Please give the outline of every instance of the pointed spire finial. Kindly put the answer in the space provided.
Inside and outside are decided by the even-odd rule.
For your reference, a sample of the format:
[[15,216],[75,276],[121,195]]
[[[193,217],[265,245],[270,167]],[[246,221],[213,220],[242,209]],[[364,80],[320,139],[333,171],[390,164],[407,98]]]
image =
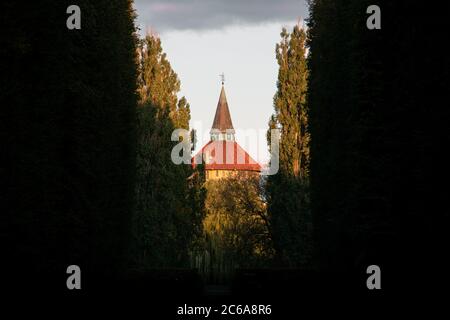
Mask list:
[[222,85],[224,85],[225,80],[225,76],[223,72],[221,72],[223,73],[219,75],[221,78]]
[[221,90],[212,127],[210,132],[211,136],[211,140],[229,140],[234,141],[234,133],[235,133],[231,119],[230,113],[226,97],[225,90],[224,86],[222,86]]

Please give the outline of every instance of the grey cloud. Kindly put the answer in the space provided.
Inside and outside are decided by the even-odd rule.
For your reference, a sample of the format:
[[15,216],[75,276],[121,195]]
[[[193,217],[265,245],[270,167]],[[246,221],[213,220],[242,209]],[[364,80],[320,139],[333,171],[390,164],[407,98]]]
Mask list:
[[138,16],[138,22],[141,27],[152,27],[158,32],[173,30],[220,29],[227,26],[237,24],[255,24],[267,22],[294,20],[307,17],[307,9],[306,0],[191,0],[135,0],[135,6]]

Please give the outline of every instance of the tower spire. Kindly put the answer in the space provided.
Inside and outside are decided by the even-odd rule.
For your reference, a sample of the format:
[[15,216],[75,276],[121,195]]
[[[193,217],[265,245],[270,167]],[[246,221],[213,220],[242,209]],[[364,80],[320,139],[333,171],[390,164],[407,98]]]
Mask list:
[[211,140],[228,140],[233,141],[235,140],[234,135],[235,131],[234,130],[226,97],[224,86],[223,87],[224,81],[224,76],[223,75],[222,82],[222,86],[219,99],[217,106],[212,128],[210,132],[211,136]]

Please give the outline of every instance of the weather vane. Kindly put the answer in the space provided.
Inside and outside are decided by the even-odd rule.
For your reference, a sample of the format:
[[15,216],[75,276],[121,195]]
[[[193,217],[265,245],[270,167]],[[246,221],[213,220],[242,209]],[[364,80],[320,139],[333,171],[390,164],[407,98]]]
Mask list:
[[223,72],[221,72],[223,73],[219,75],[221,78],[222,85],[224,85],[225,80],[225,76]]

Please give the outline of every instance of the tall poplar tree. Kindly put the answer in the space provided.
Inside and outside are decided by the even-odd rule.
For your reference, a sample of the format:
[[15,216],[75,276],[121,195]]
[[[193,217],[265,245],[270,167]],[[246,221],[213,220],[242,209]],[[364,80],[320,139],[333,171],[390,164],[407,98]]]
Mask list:
[[[449,219],[448,200],[441,182],[448,181],[449,152],[442,152],[444,146],[449,144],[448,124],[450,116],[449,108],[441,108],[442,102],[447,100],[448,66],[450,56],[444,38],[448,37],[447,24],[448,5],[427,6],[415,1],[381,1],[377,3],[382,12],[380,31],[367,28],[366,21],[370,15],[365,12],[373,3],[368,0],[312,0],[310,4],[309,31],[309,62],[310,76],[308,98],[311,122],[311,198],[318,266],[324,270],[361,272],[374,262],[388,272],[392,280],[391,285],[405,292],[418,292],[421,285],[428,286],[438,283],[441,287],[444,275],[449,266],[445,254],[449,241]],[[420,16],[420,24],[413,21]]]
[[5,154],[8,162],[3,181],[7,187],[8,210],[2,211],[8,223],[2,224],[6,231],[0,233],[8,238],[1,241],[9,246],[2,259],[10,270],[6,273],[14,288],[21,291],[48,288],[65,288],[63,274],[69,265],[76,264],[82,269],[84,289],[92,288],[103,277],[113,276],[125,268],[132,213],[135,164],[135,115],[137,102],[136,87],[136,41],[132,0],[94,1],[82,0],[75,2],[82,10],[81,30],[70,30],[66,27],[67,9],[73,2],[44,0],[30,3],[13,2],[3,5],[1,11],[2,16],[1,59],[2,89],[0,95],[1,106],[8,106],[4,129],[10,126],[5,139]]
[[309,153],[308,110],[306,102],[306,97],[308,73],[306,61],[306,32],[297,24],[290,34],[284,27],[281,34],[281,41],[276,46],[276,56],[279,67],[277,86],[277,91],[274,97],[274,106],[275,112],[269,123],[269,128],[280,128],[281,134],[279,153],[279,173],[269,177],[267,183],[268,207],[272,229],[274,245],[281,263],[285,265],[306,267],[310,262],[310,236],[311,228],[309,214],[308,195]]
[[138,268],[159,267],[170,267],[187,265],[189,248],[199,224],[196,208],[191,202],[196,193],[190,190],[188,179],[192,173],[191,166],[186,164],[176,165],[171,161],[171,153],[172,149],[178,141],[171,141],[171,136],[174,129],[189,129],[190,111],[189,105],[184,97],[178,100],[177,95],[180,88],[180,82],[177,75],[172,68],[162,48],[160,38],[149,33],[141,42],[139,49],[139,75],[138,80],[140,99],[138,111],[137,178],[136,191],[137,205],[134,223],[134,246],[135,264]]

